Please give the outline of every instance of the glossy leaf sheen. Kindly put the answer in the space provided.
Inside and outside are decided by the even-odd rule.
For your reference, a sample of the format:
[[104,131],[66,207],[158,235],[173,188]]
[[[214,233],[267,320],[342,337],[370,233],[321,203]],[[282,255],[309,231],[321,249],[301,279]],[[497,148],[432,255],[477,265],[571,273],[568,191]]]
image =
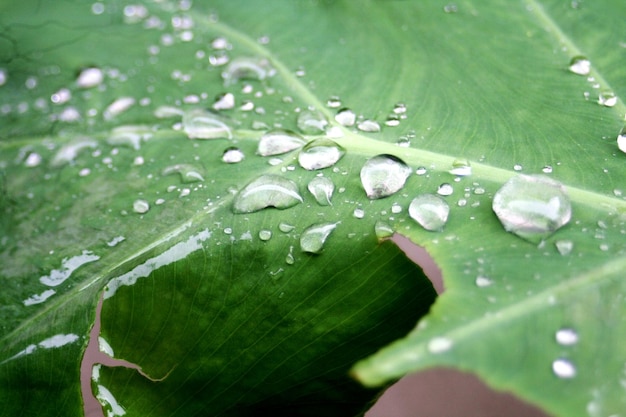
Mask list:
[[[615,140],[624,127],[626,77],[622,31],[626,3],[616,1],[584,2],[580,8],[558,1],[456,2],[456,13],[446,13],[440,2],[387,1],[269,2],[257,8],[242,0],[195,2],[188,11],[186,2],[26,2],[0,3],[0,280],[0,414],[82,416],[79,368],[99,296],[105,292],[101,335],[116,356],[138,364],[155,382],[130,369],[101,367],[97,381],[129,416],[356,415],[373,395],[346,376],[353,363],[352,375],[367,385],[378,385],[409,372],[436,366],[449,366],[475,372],[495,388],[512,391],[555,415],[617,415],[626,409],[624,390],[626,219],[624,156]],[[572,206],[572,219],[538,246],[506,232],[491,208],[494,194],[511,176],[546,173],[566,187]],[[297,116],[305,109],[318,109],[330,125],[305,140],[328,136],[347,152],[334,166],[319,170],[336,185],[332,205],[320,206],[305,187],[319,172],[302,170],[294,152],[274,160],[256,155],[263,128],[297,129]],[[262,175],[277,175],[295,183],[303,200],[291,208],[232,213],[237,192]],[[386,198],[369,200],[359,177],[364,162],[376,155],[393,155],[413,169],[427,167],[425,175],[410,175],[401,189]],[[393,229],[427,248],[442,269],[447,290],[428,311],[434,292],[419,270],[390,242],[377,243]],[[452,184],[448,222],[442,232],[428,232],[410,218],[407,207],[417,195],[435,193],[442,183]],[[207,109],[220,94],[233,93],[236,106],[219,114],[228,131],[200,134],[209,141],[189,140],[181,122],[186,110]],[[317,256],[299,251],[300,235],[310,224],[338,223]],[[325,106],[329,96],[382,128],[378,133],[338,124],[335,109]],[[195,166],[199,181],[184,183],[179,176],[162,174],[168,166]],[[571,73],[570,61],[579,55],[590,60],[589,75]],[[234,145],[247,157],[236,165],[222,162],[222,153]],[[471,163],[471,175],[456,179],[449,171],[457,159]],[[87,68],[101,68],[103,80],[76,81]],[[123,131],[129,145],[119,142],[119,126],[140,126],[139,138]],[[576,343],[562,343],[563,328],[576,333]],[[132,211],[137,200],[149,203],[144,213]],[[410,331],[408,335],[365,360],[360,360]],[[397,127],[380,123],[393,112]],[[597,100],[612,91],[611,107]],[[228,60],[242,67],[228,76]],[[572,242],[563,256],[556,242]],[[268,240],[258,238],[261,229],[273,232]]]

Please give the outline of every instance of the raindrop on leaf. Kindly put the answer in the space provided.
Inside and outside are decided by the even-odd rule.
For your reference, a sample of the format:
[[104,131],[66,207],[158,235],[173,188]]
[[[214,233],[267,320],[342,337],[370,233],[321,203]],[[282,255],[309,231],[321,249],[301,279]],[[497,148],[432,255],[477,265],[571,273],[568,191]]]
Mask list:
[[263,229],[259,231],[259,239],[263,241],[267,241],[271,239],[272,235],[272,234],[271,230]]
[[374,228],[376,237],[380,240],[383,240],[389,238],[393,236],[394,232],[393,228],[388,224],[382,221],[377,221]]
[[333,182],[330,178],[324,177],[315,177],[308,183],[308,189],[315,198],[319,205],[324,206],[331,205],[331,199],[334,192],[335,187]]
[[277,129],[266,133],[260,138],[257,151],[260,156],[269,156],[283,154],[302,147],[307,142],[298,134],[288,130]]
[[182,118],[183,128],[185,132],[190,139],[214,139],[223,138],[232,139],[232,134],[231,129],[218,114],[201,109],[192,109],[184,113]]
[[328,125],[328,122],[324,115],[320,111],[316,110],[303,110],[298,114],[297,121],[297,126],[299,130],[305,134],[309,134],[314,135],[323,133]]
[[226,163],[232,164],[242,162],[245,157],[244,153],[238,148],[236,147],[228,147],[224,152],[222,156],[222,161]]
[[103,82],[104,78],[104,73],[100,68],[94,67],[90,67],[82,70],[79,75],[76,82],[78,87],[83,88],[90,88],[95,87],[99,85]]
[[358,130],[366,132],[380,132],[381,128],[379,123],[375,121],[367,119],[358,123],[357,128]]
[[186,164],[176,164],[167,167],[162,170],[162,175],[180,174],[181,181],[184,183],[191,183],[195,182],[204,181],[204,179],[199,169],[192,165]]
[[340,124],[347,127],[352,126],[355,124],[356,120],[356,114],[351,110],[347,108],[344,108],[339,110],[335,116],[335,120]]
[[299,193],[297,184],[292,181],[277,175],[271,174],[267,174],[259,177],[251,182],[238,192],[234,199],[233,206],[234,213],[249,213],[261,210],[268,207],[274,207],[280,209],[286,209],[304,201]]
[[438,187],[437,194],[444,196],[448,196],[452,194],[453,194],[454,190],[451,184],[447,183],[443,183]]
[[442,198],[432,194],[424,194],[413,199],[409,207],[409,213],[410,217],[420,224],[425,229],[429,231],[441,231],[447,222],[449,213],[449,205]]
[[580,75],[588,75],[591,68],[591,64],[589,60],[585,57],[581,56],[577,56],[572,58],[569,65],[569,70],[573,73]]
[[566,255],[570,254],[573,249],[573,242],[570,240],[557,240],[555,243],[558,252],[562,255]]
[[226,86],[234,84],[241,80],[264,80],[267,78],[271,77],[275,74],[275,70],[267,58],[255,57],[238,57],[230,61],[230,62],[222,73],[222,77]]
[[574,329],[568,328],[563,328],[558,330],[555,334],[555,338],[558,344],[565,346],[571,346],[577,344],[579,339],[578,333]]
[[575,377],[577,373],[576,368],[572,362],[564,358],[560,358],[553,361],[552,365],[552,369],[554,373],[557,377],[565,379],[569,379]]
[[303,169],[310,170],[318,170],[332,166],[340,160],[345,154],[345,149],[332,140],[326,139],[317,139],[310,142],[303,147],[298,156],[298,162]]
[[613,92],[609,91],[604,91],[599,94],[598,100],[598,104],[599,104],[606,107],[614,107],[617,103],[618,98],[617,97]]
[[321,253],[326,242],[330,234],[336,227],[339,223],[323,223],[310,226],[302,232],[300,239],[300,246],[302,251],[308,253],[317,254]]
[[140,199],[136,199],[133,204],[133,208],[134,212],[141,214],[148,212],[150,208],[149,204],[146,200]]
[[411,168],[400,159],[392,155],[383,154],[372,157],[365,163],[360,172],[361,181],[367,196],[371,199],[377,199],[389,196],[397,192],[403,188],[407,179],[411,173]]

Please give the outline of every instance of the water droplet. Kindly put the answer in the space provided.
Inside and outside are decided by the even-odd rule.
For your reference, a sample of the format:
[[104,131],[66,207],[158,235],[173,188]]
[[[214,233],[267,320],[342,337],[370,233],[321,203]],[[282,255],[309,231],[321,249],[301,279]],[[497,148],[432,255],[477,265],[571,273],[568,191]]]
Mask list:
[[52,94],[50,100],[51,98],[52,103],[57,104],[63,104],[67,102],[71,99],[72,96],[70,90],[66,88],[63,88]]
[[402,211],[402,207],[401,205],[397,203],[393,203],[391,208],[391,212],[395,214],[397,214],[401,212]]
[[590,73],[591,65],[590,61],[586,57],[580,56],[576,56],[571,59],[569,67],[569,70],[573,73],[580,75],[587,75]]
[[570,328],[563,328],[558,330],[555,334],[555,338],[558,344],[565,346],[571,346],[577,344],[579,339],[578,333],[574,329]]
[[38,166],[42,162],[42,158],[40,154],[34,152],[30,152],[32,153],[29,153],[24,162],[24,165],[29,168]]
[[563,358],[559,358],[552,362],[552,369],[555,375],[560,378],[569,379],[575,377],[576,373],[576,368],[572,362],[568,360]]
[[2,86],[6,83],[8,78],[8,74],[6,70],[4,68],[0,68],[0,86]]
[[220,50],[231,49],[231,46],[226,38],[222,37],[215,37],[211,42],[211,48],[215,50]]
[[449,206],[442,198],[432,194],[424,194],[413,199],[409,207],[409,215],[425,229],[429,231],[442,231],[447,221],[449,213]]
[[384,122],[386,126],[393,127],[399,126],[400,122],[400,120],[398,116],[394,114],[395,115],[389,115]]
[[182,119],[183,127],[185,132],[190,139],[211,139],[224,138],[231,139],[232,137],[231,129],[218,114],[201,109],[193,109],[188,111],[184,112]]
[[331,200],[335,187],[333,182],[330,178],[324,177],[315,177],[308,183],[308,189],[315,198],[319,205],[324,206],[332,205]]
[[485,189],[481,187],[476,187],[473,192],[477,195],[481,195],[485,194]]
[[178,117],[183,115],[184,111],[181,109],[177,107],[169,106],[159,106],[154,112],[154,116],[161,119],[164,118]]
[[452,340],[444,337],[435,337],[428,342],[427,347],[428,351],[433,354],[437,354],[445,352],[451,349],[453,344]]
[[97,147],[98,143],[94,140],[89,138],[82,138],[71,142],[64,145],[58,150],[53,158],[49,164],[53,167],[59,167],[68,163],[72,164],[80,152],[87,148],[93,148]]
[[233,233],[233,229],[229,227],[227,227],[223,229],[224,234],[231,235]]
[[625,153],[626,153],[626,128],[625,126],[620,133],[617,138],[617,143],[619,150]]
[[552,173],[553,169],[552,166],[548,165],[547,165],[543,167],[542,170],[543,173],[548,174]]
[[573,249],[573,242],[570,240],[558,240],[554,243],[559,253],[564,256],[570,254]]
[[149,204],[146,200],[140,199],[138,199],[134,201],[133,205],[133,209],[136,213],[143,214],[149,211],[150,208]]
[[515,164],[513,168],[514,170],[519,172],[520,171],[523,169],[522,165],[518,164]]
[[477,276],[475,280],[476,287],[477,286],[481,288],[487,287],[493,284],[493,282],[490,278],[483,276]]
[[416,174],[422,176],[420,175],[425,175],[427,173],[427,169],[424,167],[418,167],[415,172]]
[[393,113],[398,114],[405,114],[407,109],[405,104],[403,103],[396,103],[393,109]]
[[297,126],[299,130],[306,134],[314,135],[323,133],[328,125],[328,122],[325,117],[320,111],[316,110],[304,110],[299,113],[297,120]]
[[366,132],[380,132],[381,128],[379,123],[375,121],[367,119],[358,123],[357,128],[359,130]]
[[141,141],[149,139],[153,135],[153,131],[149,126],[139,125],[124,125],[112,129],[111,134],[106,138],[108,145],[117,146],[121,145],[130,147],[136,150],[139,150],[141,145]]
[[290,246],[288,254],[286,256],[285,261],[288,265],[292,265],[295,263],[295,259],[293,253],[293,246]]
[[406,165],[402,160],[392,155],[384,154],[372,157],[365,163],[360,172],[361,181],[368,198],[373,199],[377,199],[389,196],[395,193],[404,187],[407,179],[411,173],[411,168]]
[[300,246],[302,251],[307,253],[318,254],[322,252],[324,244],[333,230],[337,227],[338,223],[323,223],[310,226],[302,232],[300,239]]
[[267,241],[271,239],[272,235],[272,234],[271,230],[263,229],[259,231],[259,239],[263,241]]
[[94,67],[90,67],[82,70],[79,75],[76,82],[79,88],[90,88],[95,87],[101,84],[104,79],[104,75],[103,71],[99,68]]
[[281,222],[278,227],[280,231],[284,233],[288,233],[294,230],[295,228],[295,226],[287,223]]
[[393,228],[388,224],[382,221],[377,221],[374,228],[375,230],[376,237],[380,240],[381,240],[389,238],[393,236],[394,232]]
[[240,80],[263,80],[273,76],[276,72],[267,58],[253,57],[237,57],[230,61],[228,65],[222,73],[222,77],[226,86],[234,84]]
[[131,97],[120,97],[112,102],[103,112],[103,116],[105,120],[110,120],[113,118],[126,111],[135,104],[136,100]]
[[454,13],[455,13],[459,10],[458,9],[457,5],[453,3],[450,3],[444,6],[444,12],[449,14]]
[[559,228],[568,223],[571,217],[571,209],[570,200],[563,185],[549,177],[534,175],[518,175],[506,182],[496,193],[494,197],[492,207],[494,211],[506,230],[532,242],[536,243],[555,232]]
[[345,149],[332,140],[326,139],[317,139],[310,142],[303,147],[298,156],[299,165],[306,170],[317,170],[329,167],[338,162],[345,154]]
[[304,201],[299,193],[297,184],[292,181],[277,175],[267,174],[255,179],[238,192],[234,199],[233,210],[236,213],[251,213],[269,207],[274,207],[280,209],[286,209]]
[[260,138],[257,151],[260,156],[267,156],[283,154],[302,147],[307,142],[300,135],[289,130],[276,129],[266,133]]
[[362,219],[365,215],[365,211],[361,208],[355,208],[353,212],[353,216],[358,219]]
[[226,110],[233,109],[235,105],[235,96],[231,93],[222,93],[216,97],[215,101],[211,107],[215,110]]
[[336,96],[331,96],[327,101],[327,103],[326,103],[329,108],[336,108],[340,107],[342,103],[340,98]]
[[236,147],[228,147],[224,152],[222,156],[222,160],[223,162],[232,164],[241,162],[245,157],[244,153],[238,148]]
[[452,194],[453,194],[454,190],[451,184],[447,183],[443,183],[438,187],[437,194],[444,196],[448,196]]
[[455,159],[452,165],[452,169],[449,172],[454,175],[459,176],[468,176],[472,174],[472,169],[470,164],[467,159]]
[[176,165],[169,166],[163,169],[162,174],[163,175],[180,174],[181,181],[184,183],[191,183],[201,181],[205,181],[199,169],[192,165],[186,164],[174,164]]
[[341,108],[334,117],[336,121],[343,126],[349,127],[354,125],[356,121],[356,114],[351,110],[347,108]]
[[602,105],[606,107],[614,107],[617,102],[618,97],[612,92],[610,91],[604,91],[599,94],[598,100],[598,104]]

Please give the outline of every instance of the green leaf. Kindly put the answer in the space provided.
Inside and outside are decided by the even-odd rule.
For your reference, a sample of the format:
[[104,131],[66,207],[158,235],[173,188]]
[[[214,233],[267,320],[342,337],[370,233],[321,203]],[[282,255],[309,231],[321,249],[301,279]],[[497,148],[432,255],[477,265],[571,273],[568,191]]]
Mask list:
[[[474,372],[495,388],[509,390],[556,415],[612,415],[625,410],[624,289],[621,271],[626,267],[626,218],[624,157],[614,141],[624,124],[624,41],[619,30],[626,7],[622,2],[569,3],[526,0],[501,6],[494,1],[455,3],[379,1],[265,2],[262,7],[231,0],[200,4],[161,1],[130,5],[122,2],[23,2],[0,5],[0,77],[1,273],[4,289],[0,297],[0,404],[5,415],[82,415],[79,368],[100,295],[103,291],[101,346],[117,357],[139,365],[144,373],[124,368],[95,367],[93,385],[109,413],[133,415],[352,415],[362,410],[372,394],[347,378],[348,370],[367,386],[380,385],[406,373],[441,365]],[[573,207],[571,221],[537,245],[505,231],[492,209],[493,197],[507,180],[519,174],[544,174],[565,185]],[[256,155],[258,140],[268,128],[298,129],[297,116],[309,107],[320,111],[331,127],[325,133],[347,152],[335,165],[312,172],[299,167],[297,150],[276,157]],[[366,160],[382,153],[402,159],[413,170],[402,190],[386,198],[368,199],[359,175]],[[301,199],[249,213],[233,213],[237,193],[262,175],[277,175],[296,184]],[[390,241],[379,242],[374,231],[377,221],[428,249],[442,270],[447,289],[424,319],[434,297],[429,281]],[[409,216],[410,202],[418,195],[435,193],[444,182],[452,185],[449,219],[440,233],[425,230]],[[218,138],[190,140],[189,116],[212,106],[215,95],[229,92],[235,96],[235,109],[225,110],[198,136]],[[333,96],[361,117],[379,122],[382,132],[369,132],[337,124]],[[299,238],[313,224],[333,224],[319,254],[302,252]],[[335,183],[332,205],[320,205],[306,186],[320,172]],[[98,86],[82,87],[75,82],[82,69],[101,68],[105,80]],[[569,60],[582,54],[592,62],[589,76],[568,72]],[[224,164],[222,153],[235,145],[246,157],[241,163]],[[224,55],[241,65],[238,74],[222,79]],[[187,117],[156,118],[163,105],[187,111]],[[467,159],[472,175],[459,177],[448,172]],[[596,103],[604,90],[618,97],[612,108]],[[408,336],[359,361],[409,331]],[[307,130],[306,140],[325,137]]]

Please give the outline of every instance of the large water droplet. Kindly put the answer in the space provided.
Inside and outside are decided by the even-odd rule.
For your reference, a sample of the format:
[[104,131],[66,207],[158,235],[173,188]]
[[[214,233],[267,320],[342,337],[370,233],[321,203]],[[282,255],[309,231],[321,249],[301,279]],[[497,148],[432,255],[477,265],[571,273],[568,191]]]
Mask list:
[[572,362],[567,359],[560,358],[553,361],[552,365],[552,369],[555,375],[560,378],[569,379],[575,377],[576,373],[576,368]]
[[570,328],[563,328],[558,330],[555,334],[555,338],[557,342],[561,345],[566,346],[571,346],[577,344],[579,339],[578,333],[574,329]]
[[300,239],[300,246],[302,251],[307,253],[318,254],[322,252],[325,243],[331,233],[339,223],[322,223],[320,224],[316,224],[309,227],[302,232]]
[[339,110],[335,116],[335,120],[340,124],[347,127],[352,126],[355,124],[356,120],[356,114],[351,110],[347,108],[343,108]]
[[277,129],[266,133],[260,138],[257,151],[260,156],[267,156],[283,154],[302,147],[307,142],[298,134],[288,130]]
[[192,165],[186,164],[174,164],[176,165],[169,166],[163,169],[162,175],[180,174],[181,181],[184,183],[191,183],[195,182],[204,181],[204,179],[199,169]]
[[298,155],[298,161],[301,167],[307,170],[317,170],[329,167],[333,165],[342,158],[345,153],[345,149],[332,140],[326,139],[316,139],[305,145]]
[[518,175],[506,182],[496,193],[494,197],[492,207],[494,211],[506,230],[532,242],[536,243],[552,234],[558,229],[569,222],[571,215],[571,209],[570,200],[563,185],[557,181],[544,176]]
[[184,113],[182,119],[183,127],[185,132],[190,139],[211,139],[224,138],[231,139],[232,135],[231,128],[226,124],[224,119],[215,113],[200,109],[192,109]]
[[424,194],[413,199],[409,207],[409,215],[425,229],[431,231],[441,231],[445,225],[447,221],[449,213],[449,205],[440,197],[430,194]]
[[370,158],[364,165],[361,170],[360,175],[361,181],[368,198],[373,199],[377,199],[389,196],[395,193],[404,187],[407,179],[411,173],[411,169],[400,159],[392,155],[382,154]]
[[82,151],[87,148],[93,148],[97,147],[98,143],[94,140],[90,138],[81,138],[64,145],[57,151],[50,163],[51,167],[59,167],[69,163],[73,163],[78,154]]
[[100,68],[94,67],[90,67],[82,70],[79,75],[76,82],[79,88],[90,88],[95,87],[99,85],[103,82],[104,78],[104,73]]
[[324,206],[331,205],[331,199],[334,192],[335,187],[333,182],[330,178],[324,177],[315,177],[308,183],[308,189],[315,198],[319,205]]
[[576,56],[570,61],[569,70],[573,73],[580,75],[588,75],[590,71],[591,65],[590,61],[586,57],[580,56]]
[[237,57],[230,61],[228,65],[222,73],[222,77],[226,86],[234,84],[240,80],[263,80],[273,76],[276,72],[267,58],[253,57]]
[[242,162],[245,157],[244,153],[238,148],[236,147],[228,147],[224,152],[222,156],[222,160],[223,162],[232,164]]
[[280,209],[288,208],[304,201],[299,193],[297,184],[292,181],[277,175],[267,174],[255,179],[238,192],[234,199],[233,206],[234,213],[251,213],[269,207],[274,207]]
[[299,113],[297,120],[297,126],[303,133],[312,135],[319,134],[323,133],[328,125],[328,122],[323,113],[317,110],[304,110]]

